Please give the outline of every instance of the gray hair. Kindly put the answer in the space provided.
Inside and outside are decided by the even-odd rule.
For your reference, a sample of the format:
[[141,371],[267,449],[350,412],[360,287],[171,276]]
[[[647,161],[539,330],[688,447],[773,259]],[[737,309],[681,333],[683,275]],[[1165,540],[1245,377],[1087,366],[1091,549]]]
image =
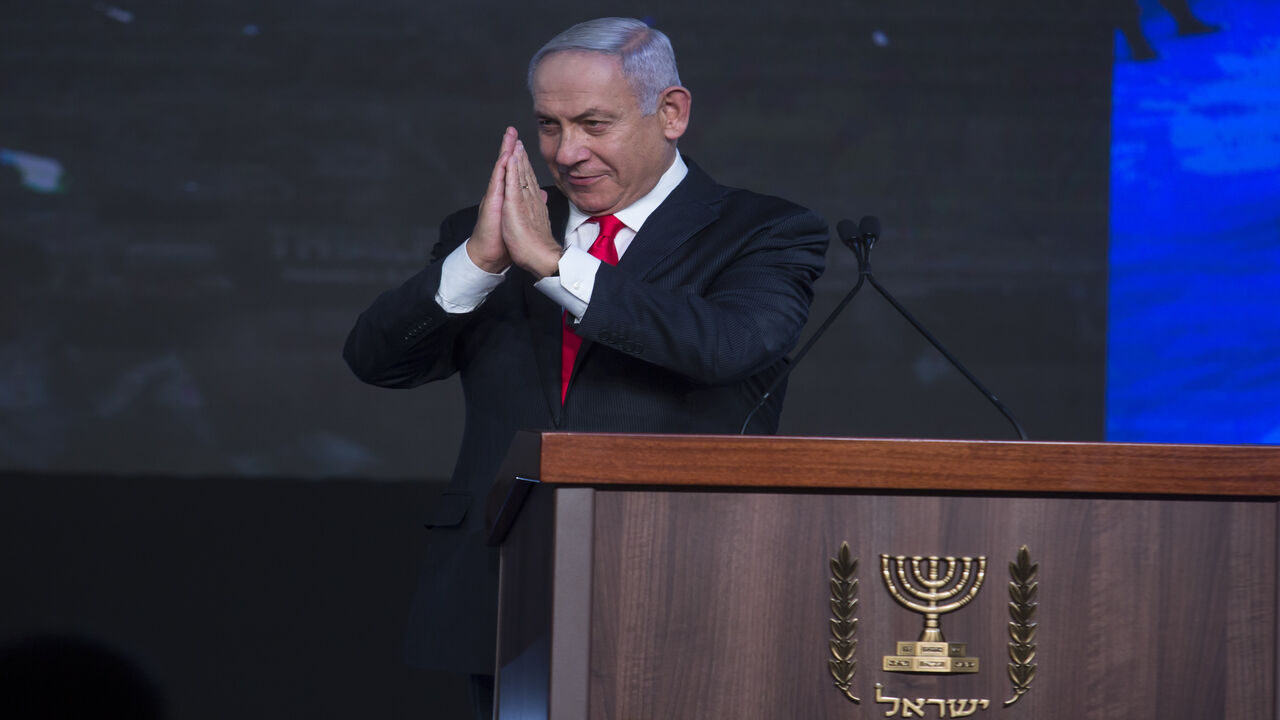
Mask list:
[[532,58],[529,64],[527,82],[531,93],[535,71],[543,59],[552,54],[567,51],[592,52],[620,58],[623,74],[631,87],[641,110],[647,116],[657,111],[659,96],[664,89],[681,84],[671,43],[665,34],[641,21],[627,18],[602,18],[578,24],[559,34],[540,49]]

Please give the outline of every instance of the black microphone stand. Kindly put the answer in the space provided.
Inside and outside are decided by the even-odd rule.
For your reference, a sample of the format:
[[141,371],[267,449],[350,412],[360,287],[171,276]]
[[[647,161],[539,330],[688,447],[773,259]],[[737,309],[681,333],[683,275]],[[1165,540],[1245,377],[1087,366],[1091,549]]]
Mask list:
[[846,242],[855,253],[859,269],[859,280],[855,290],[862,285],[864,279],[870,282],[873,288],[893,306],[939,352],[977,389],[996,407],[1013,426],[1020,440],[1029,440],[1022,426],[1010,410],[988,389],[954,356],[903,306],[876,279],[871,269],[870,254],[879,235],[879,221],[872,217],[866,217],[860,223],[857,238],[852,242]]

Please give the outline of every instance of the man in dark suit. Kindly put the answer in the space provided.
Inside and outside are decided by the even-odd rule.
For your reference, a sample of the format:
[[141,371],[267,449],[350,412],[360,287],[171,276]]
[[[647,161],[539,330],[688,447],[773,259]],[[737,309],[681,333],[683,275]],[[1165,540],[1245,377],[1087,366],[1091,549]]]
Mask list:
[[[539,149],[556,183],[540,190],[523,143],[508,127],[481,204],[446,218],[430,265],[398,288],[384,293],[359,317],[343,352],[353,371],[366,383],[405,388],[460,373],[466,401],[465,431],[451,483],[431,519],[429,560],[413,609],[408,650],[414,664],[492,674],[496,604],[496,553],[485,546],[480,508],[512,436],[518,429],[735,434],[767,387],[786,367],[785,355],[798,341],[824,260],[829,232],[820,217],[787,201],[719,185],[675,149],[690,117],[691,93],[681,86],[668,38],[638,21],[610,18],[577,25],[549,42],[530,62],[529,84],[537,119]],[[767,434],[776,431],[782,393],[775,393],[748,431]]]

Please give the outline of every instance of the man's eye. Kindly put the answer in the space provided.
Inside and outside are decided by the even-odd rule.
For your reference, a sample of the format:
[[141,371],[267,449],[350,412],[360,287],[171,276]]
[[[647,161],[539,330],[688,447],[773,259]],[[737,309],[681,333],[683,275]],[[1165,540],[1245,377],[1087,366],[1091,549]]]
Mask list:
[[539,120],[537,124],[540,132],[549,133],[557,131],[559,127],[557,123],[547,120]]

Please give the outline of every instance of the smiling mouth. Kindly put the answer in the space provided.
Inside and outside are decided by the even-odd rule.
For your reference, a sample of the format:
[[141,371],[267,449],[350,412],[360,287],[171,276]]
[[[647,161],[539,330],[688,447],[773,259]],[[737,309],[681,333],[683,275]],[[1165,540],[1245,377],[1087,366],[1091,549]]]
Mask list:
[[606,176],[602,174],[597,175],[580,176],[570,175],[565,176],[569,184],[576,187],[585,187],[594,184]]

